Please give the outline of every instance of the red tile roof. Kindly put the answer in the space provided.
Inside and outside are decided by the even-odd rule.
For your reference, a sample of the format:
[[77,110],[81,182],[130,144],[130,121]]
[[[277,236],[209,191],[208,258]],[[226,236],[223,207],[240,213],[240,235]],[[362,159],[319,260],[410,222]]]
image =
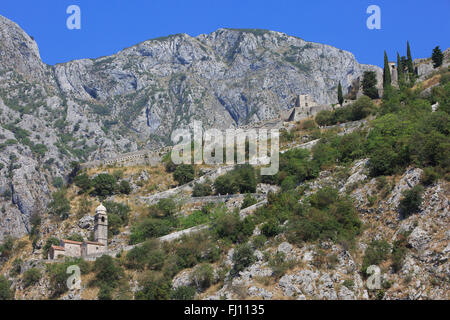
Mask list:
[[75,244],[80,245],[83,243],[81,242],[71,240],[63,239],[62,242],[67,243]]
[[64,248],[60,246],[52,245],[51,248],[55,249],[53,250],[65,251],[65,248]]

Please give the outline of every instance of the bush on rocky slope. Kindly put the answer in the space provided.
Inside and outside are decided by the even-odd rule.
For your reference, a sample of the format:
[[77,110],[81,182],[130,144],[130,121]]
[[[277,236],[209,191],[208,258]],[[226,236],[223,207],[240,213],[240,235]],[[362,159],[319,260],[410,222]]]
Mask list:
[[336,189],[324,188],[311,196],[307,199],[307,203],[299,208],[294,214],[289,225],[288,239],[294,243],[299,243],[318,240],[327,240],[353,242],[361,230],[361,223],[353,206],[352,202],[348,199],[339,195]]

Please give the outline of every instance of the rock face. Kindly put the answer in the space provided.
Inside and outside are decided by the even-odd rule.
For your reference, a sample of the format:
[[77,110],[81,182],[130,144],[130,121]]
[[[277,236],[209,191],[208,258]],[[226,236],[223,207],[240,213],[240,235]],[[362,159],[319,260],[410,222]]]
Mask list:
[[326,45],[309,42],[277,32],[262,30],[241,30],[223,29],[196,37],[180,34],[146,41],[108,57],[78,60],[49,67],[41,61],[36,42],[15,23],[0,16],[0,157],[0,227],[0,241],[7,234],[21,236],[30,230],[29,220],[32,214],[41,212],[48,205],[53,179],[67,176],[70,161],[95,160],[137,150],[138,144],[149,148],[170,144],[169,137],[174,129],[188,126],[192,120],[202,120],[204,127],[226,128],[279,116],[280,111],[292,107],[298,94],[309,94],[314,101],[323,104],[335,102],[335,93],[339,80],[345,89],[366,70],[375,70],[380,76],[381,68],[359,64],[351,53]]

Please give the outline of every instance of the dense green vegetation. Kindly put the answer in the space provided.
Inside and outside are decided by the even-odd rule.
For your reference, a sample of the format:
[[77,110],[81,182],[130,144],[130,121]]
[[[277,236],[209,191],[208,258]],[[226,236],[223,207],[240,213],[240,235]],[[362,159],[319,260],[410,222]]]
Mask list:
[[352,243],[361,230],[361,223],[350,199],[339,195],[338,190],[327,188],[323,188],[306,199],[303,205],[299,206],[297,210],[293,212],[288,229],[288,238],[294,243],[300,244],[305,241],[328,240],[337,241],[346,244]]
[[372,265],[378,265],[382,262],[388,259],[391,251],[391,248],[388,242],[384,240],[373,240],[368,246],[365,251],[363,259],[362,270],[363,274],[366,274],[367,268]]
[[6,236],[3,242],[3,244],[0,244],[0,257],[4,258],[8,258],[12,255],[15,241],[14,240],[11,236]]
[[108,220],[108,237],[119,234],[120,228],[124,226],[128,225],[129,218],[129,214],[131,210],[129,206],[125,204],[108,201],[104,201],[103,204],[107,210]]
[[[448,174],[450,166],[449,116],[450,108],[450,84],[446,82],[439,87],[434,88],[429,96],[420,96],[420,88],[415,90],[405,87],[398,89],[392,87],[383,97],[381,106],[377,113],[377,117],[372,123],[372,130],[367,134],[357,131],[341,137],[331,134],[324,137],[313,149],[313,162],[322,167],[350,161],[364,157],[370,158],[369,165],[371,176],[389,175],[401,172],[408,166],[412,165],[425,168],[430,167],[427,173],[433,173],[431,179],[435,180],[439,177]],[[316,121],[324,125],[336,122],[336,112],[325,112],[317,114]],[[366,115],[375,112],[373,105],[366,97],[367,103],[362,104],[354,114]],[[431,104],[439,101],[439,106],[437,112],[431,112]],[[342,112],[342,114],[352,114],[353,112]],[[283,170],[282,165],[279,170]]]
[[225,240],[228,242],[239,243],[244,243],[253,232],[255,225],[252,217],[248,217],[242,220],[239,215],[237,211],[230,213],[225,211],[221,211],[215,218],[212,222],[212,232],[215,238]]
[[173,174],[174,178],[180,185],[185,184],[193,180],[195,175],[194,166],[192,165],[186,164],[182,164],[178,166],[177,166]]
[[368,96],[362,96],[352,104],[344,107],[338,108],[333,111],[324,110],[319,112],[316,116],[315,121],[321,126],[327,126],[345,122],[352,121],[360,120],[365,118],[369,115],[375,113],[376,109],[372,101]]
[[67,281],[70,276],[67,272],[67,268],[72,265],[79,265],[80,269],[82,275],[90,272],[90,266],[87,262],[82,259],[78,258],[66,258],[64,263],[47,264],[47,272],[49,276],[50,280],[50,289],[52,293],[52,298],[57,298],[68,290]]
[[103,173],[99,174],[92,179],[85,173],[80,173],[76,175],[73,179],[73,183],[80,189],[79,194],[88,193],[93,196],[97,196],[103,198],[113,195],[117,193],[125,194],[129,194],[131,191],[131,187],[129,182],[125,180],[122,180],[123,176],[123,171],[116,171],[112,174]]
[[245,194],[241,207],[241,209],[243,209],[251,206],[257,203],[257,201],[251,194],[247,193],[248,194]]
[[256,189],[257,182],[256,177],[256,173],[254,167],[248,164],[238,165],[234,169],[219,177],[215,180],[214,185],[217,194],[221,194],[250,193],[254,193]]
[[205,182],[207,183],[199,184],[201,183],[196,183],[194,184],[192,196],[195,197],[199,197],[210,196],[212,193],[211,183],[209,182]]
[[423,187],[421,185],[417,185],[412,188],[404,191],[403,193],[403,197],[400,202],[399,207],[401,214],[405,217],[407,217],[419,211],[421,203],[422,203],[422,195],[424,191]]
[[99,300],[111,300],[113,291],[115,289],[119,286],[120,282],[124,277],[124,271],[122,267],[111,257],[107,255],[103,255],[94,262],[94,269],[96,273],[95,277],[90,285],[94,285],[100,288],[99,295]]
[[231,271],[231,275],[236,275],[255,262],[256,259],[254,255],[254,251],[252,247],[248,244],[242,244],[236,248],[232,257],[232,260],[234,265],[232,270]]
[[3,300],[10,300],[14,299],[14,294],[10,289],[10,281],[7,280],[4,275],[0,275],[0,301]]
[[40,270],[37,268],[32,268],[23,273],[23,281],[24,287],[28,287],[34,285],[40,281],[42,275]]

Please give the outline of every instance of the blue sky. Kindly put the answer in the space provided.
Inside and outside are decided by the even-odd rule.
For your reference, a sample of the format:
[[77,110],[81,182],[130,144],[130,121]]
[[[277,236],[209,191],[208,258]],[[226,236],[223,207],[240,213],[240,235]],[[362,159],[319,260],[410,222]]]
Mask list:
[[[406,56],[406,40],[410,41],[413,58],[430,56],[432,48],[438,45],[443,49],[450,47],[450,0],[432,0],[425,1],[403,0],[388,1],[370,0],[325,1],[279,0],[273,1],[257,0],[228,0],[224,1],[208,0],[108,0],[2,0],[0,4],[0,14],[16,22],[37,41],[43,61],[51,65],[75,59],[92,58],[113,54],[123,49],[148,39],[178,33],[186,33],[193,36],[203,33],[209,33],[222,27],[237,28],[258,28],[274,30],[297,36],[309,41],[329,44],[354,53],[359,62],[382,65],[383,61],[383,51],[387,50],[390,60],[395,60],[397,51]],[[81,8],[81,30],[68,30],[66,26],[67,7],[74,4]],[[369,16],[366,12],[367,7],[373,4],[381,8],[381,30],[369,30],[366,26],[366,21]]]

